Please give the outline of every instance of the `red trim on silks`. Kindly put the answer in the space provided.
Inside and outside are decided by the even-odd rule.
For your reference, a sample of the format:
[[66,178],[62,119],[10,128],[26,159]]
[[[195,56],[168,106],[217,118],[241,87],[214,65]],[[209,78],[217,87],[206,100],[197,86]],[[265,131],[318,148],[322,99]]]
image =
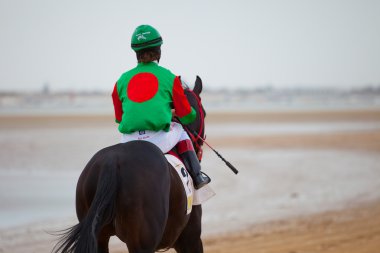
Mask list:
[[158,90],[158,80],[156,76],[154,74],[145,72],[146,73],[139,73],[133,76],[129,82],[128,84],[127,91],[127,95],[130,100],[137,103],[141,103],[149,100],[154,97]]
[[122,108],[122,102],[120,100],[117,89],[117,83],[115,83],[114,89],[112,93],[113,105],[114,103],[115,118],[117,122],[121,122],[122,118],[123,111]]
[[172,93],[173,95],[173,103],[176,115],[181,118],[190,114],[192,110],[190,105],[185,94],[184,95],[184,90],[182,86],[180,78],[177,75],[174,80]]
[[194,151],[194,148],[192,143],[191,140],[184,140],[179,142],[178,142],[176,146],[177,150],[178,153],[181,154],[188,151]]
[[182,160],[176,152],[172,149],[173,150],[168,151],[167,154],[173,155],[175,157],[182,161]]

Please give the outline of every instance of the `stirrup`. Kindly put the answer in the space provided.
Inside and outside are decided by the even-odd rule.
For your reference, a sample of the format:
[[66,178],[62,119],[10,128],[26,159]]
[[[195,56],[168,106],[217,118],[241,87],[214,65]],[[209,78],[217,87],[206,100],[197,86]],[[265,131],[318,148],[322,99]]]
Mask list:
[[[206,174],[202,172],[200,172],[200,174],[193,179],[194,184],[194,188],[198,190],[199,189],[211,182],[211,178]],[[199,177],[200,178],[203,180],[201,181],[196,182]]]
[[211,182],[211,178],[205,173],[202,171],[200,171],[201,174],[204,179],[205,177],[208,181],[209,184]]

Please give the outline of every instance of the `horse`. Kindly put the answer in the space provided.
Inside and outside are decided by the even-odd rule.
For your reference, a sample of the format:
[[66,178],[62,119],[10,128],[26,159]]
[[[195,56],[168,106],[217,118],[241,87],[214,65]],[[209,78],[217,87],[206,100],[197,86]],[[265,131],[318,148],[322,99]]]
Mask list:
[[[180,253],[202,253],[201,227],[202,209],[201,205],[194,205],[190,214],[186,213],[187,200],[185,191],[179,175],[169,163],[160,149],[155,145],[145,141],[132,141],[107,147],[97,152],[90,160],[82,172],[78,180],[76,190],[76,212],[79,223],[63,231],[60,239],[53,249],[53,253],[108,253],[110,236],[116,236],[125,243],[130,253],[152,253],[158,250],[173,248]],[[184,91],[190,104],[197,112],[196,120],[187,126],[193,134],[189,133],[196,152],[200,154],[204,132],[204,123],[205,111],[201,103],[200,95],[203,86],[201,79],[197,76],[193,90],[185,86]]]

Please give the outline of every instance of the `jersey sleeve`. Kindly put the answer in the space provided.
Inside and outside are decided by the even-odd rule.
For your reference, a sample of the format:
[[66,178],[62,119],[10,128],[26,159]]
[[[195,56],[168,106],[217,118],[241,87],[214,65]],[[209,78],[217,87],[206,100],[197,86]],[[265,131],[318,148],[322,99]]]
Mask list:
[[119,97],[117,89],[117,84],[116,82],[112,93],[113,104],[114,106],[115,117],[115,121],[118,123],[120,123],[122,119],[123,110],[122,107],[122,103]]
[[173,91],[173,103],[176,115],[178,116],[182,124],[187,124],[191,123],[195,120],[196,116],[196,111],[191,107],[189,102],[185,94],[184,95],[184,90],[182,86],[180,78],[178,76],[174,78]]

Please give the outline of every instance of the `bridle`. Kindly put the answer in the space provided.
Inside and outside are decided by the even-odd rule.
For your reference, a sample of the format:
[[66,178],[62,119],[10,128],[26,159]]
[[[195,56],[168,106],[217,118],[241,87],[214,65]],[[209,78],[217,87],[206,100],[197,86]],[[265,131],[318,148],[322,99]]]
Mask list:
[[188,134],[193,144],[199,160],[201,161],[202,157],[203,151],[202,147],[205,139],[206,139],[205,134],[205,123],[204,118],[205,120],[205,115],[201,101],[201,98],[192,90],[186,87],[185,91],[188,92],[195,98],[197,107],[199,112],[199,121],[200,119],[199,126],[199,130],[198,132],[186,126],[183,126],[185,130]]

